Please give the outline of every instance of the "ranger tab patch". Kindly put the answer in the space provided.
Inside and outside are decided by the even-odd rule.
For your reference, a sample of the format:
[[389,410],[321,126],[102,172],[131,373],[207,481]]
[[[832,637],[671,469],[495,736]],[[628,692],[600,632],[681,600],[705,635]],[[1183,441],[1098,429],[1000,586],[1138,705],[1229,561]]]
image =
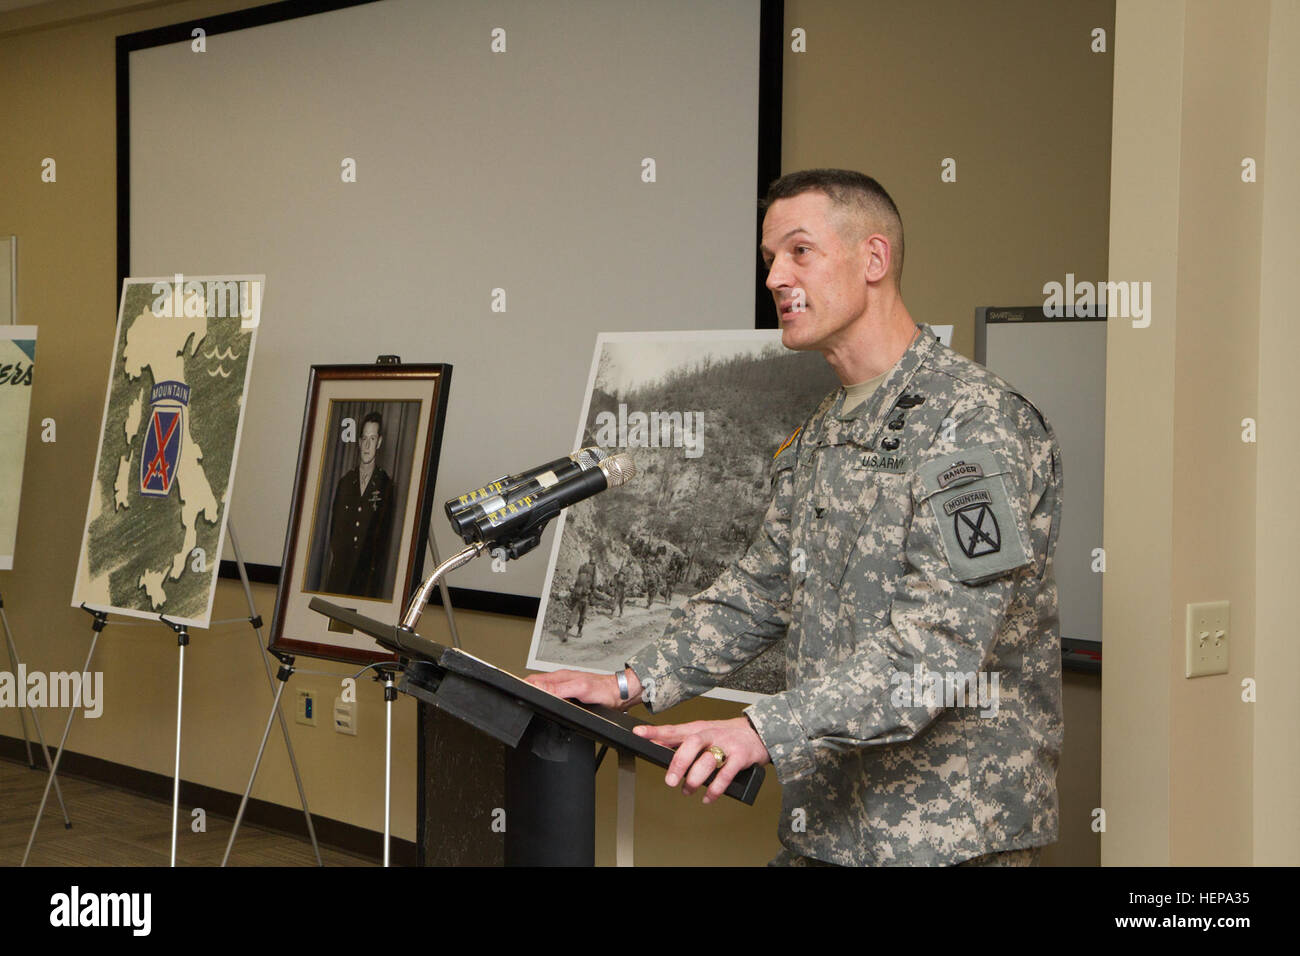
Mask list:
[[959,461],[938,475],[938,482],[941,489],[956,483],[964,483],[984,476],[982,467],[977,463],[968,463],[964,461]]
[[938,523],[945,556],[956,577],[966,583],[978,583],[1031,563],[1032,558],[1019,531],[1020,526],[1004,479],[1005,469],[990,446],[976,446],[924,463],[918,470],[922,493]]

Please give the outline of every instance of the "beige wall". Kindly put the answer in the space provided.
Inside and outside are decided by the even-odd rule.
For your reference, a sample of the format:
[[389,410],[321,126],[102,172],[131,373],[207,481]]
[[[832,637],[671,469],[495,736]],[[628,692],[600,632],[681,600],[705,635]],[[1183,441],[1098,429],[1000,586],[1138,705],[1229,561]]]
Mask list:
[[1294,692],[1294,675],[1300,672],[1300,647],[1292,598],[1295,593],[1295,542],[1300,541],[1300,509],[1295,508],[1295,475],[1300,474],[1300,429],[1295,428],[1295,414],[1300,405],[1294,359],[1300,352],[1300,327],[1296,321],[1295,268],[1300,259],[1300,233],[1295,212],[1300,209],[1300,184],[1293,172],[1300,147],[1300,4],[1275,2],[1270,7],[1263,169],[1277,172],[1264,177],[1262,185],[1263,220],[1260,276],[1258,417],[1267,429],[1257,449],[1256,490],[1255,670],[1260,694],[1254,708],[1253,775],[1254,863],[1264,865],[1296,865],[1300,860],[1300,752],[1296,742],[1300,726],[1300,696]]
[[[1300,394],[1286,364],[1295,351],[1294,304],[1281,285],[1297,260],[1293,158],[1297,140],[1297,6],[1289,0],[1227,4],[1171,0],[1161,3],[1120,2],[1117,27],[1110,278],[1153,282],[1151,327],[1112,321],[1108,349],[1105,635],[1102,803],[1108,818],[1102,842],[1104,864],[1233,865],[1300,861],[1295,815],[1300,763],[1294,743],[1298,712],[1288,685],[1297,663],[1293,628],[1282,602],[1295,585],[1291,547],[1298,524],[1288,505],[1297,461],[1297,443],[1291,422]],[[1214,599],[1232,603],[1229,672],[1190,680],[1184,677],[1185,605]],[[1243,681],[1256,677],[1272,691],[1257,704],[1243,701]],[[1259,162],[1259,183],[1243,183],[1240,163],[1248,156]],[[1242,442],[1246,417],[1260,422],[1259,444]]]
[[[1141,330],[1113,320],[1108,327],[1106,481],[1103,523],[1108,572],[1103,583],[1103,678],[1105,689],[1102,724],[1102,808],[1106,813],[1104,846],[1132,847],[1124,862],[1168,862],[1169,694],[1167,675],[1172,552],[1173,411],[1166,396],[1172,395],[1174,368],[1172,315],[1176,307],[1179,140],[1181,81],[1181,7],[1165,12],[1151,6],[1123,4],[1117,11],[1117,21],[1109,276],[1131,275],[1150,282],[1164,318]],[[1118,806],[1117,785],[1127,793],[1123,807]],[[1103,854],[1103,863],[1117,862]]]
[[[1109,3],[898,4],[788,0],[787,26],[807,29],[808,53],[787,53],[783,168],[844,164],[871,171],[896,195],[909,230],[905,296],[918,320],[956,325],[955,346],[970,355],[975,305],[1037,302],[1043,282],[1065,275],[1152,280],[1157,312],[1148,330],[1112,323],[1108,362],[1105,624],[1107,693],[1103,704],[1095,678],[1066,679],[1067,742],[1061,773],[1063,837],[1048,862],[1095,862],[1098,840],[1088,827],[1094,806],[1106,808],[1105,863],[1298,862],[1296,801],[1300,783],[1293,742],[1300,712],[1285,682],[1300,663],[1285,599],[1296,518],[1288,504],[1300,453],[1288,416],[1300,403],[1288,356],[1297,354],[1292,299],[1282,285],[1298,257],[1295,182],[1267,175],[1296,154],[1298,24],[1295,4],[1120,3],[1118,19]],[[102,17],[120,1],[56,4],[73,22],[50,26],[45,7],[0,14],[0,99],[6,110],[6,149],[0,153],[0,231],[21,236],[21,317],[40,326],[44,374],[33,390],[33,419],[56,418],[58,441],[29,440],[16,570],[0,577],[9,617],[30,668],[78,668],[91,636],[84,615],[67,607],[111,344],[115,284],[114,35],[253,4],[208,2],[132,4],[127,12]],[[242,790],[270,699],[248,628],[232,626],[196,633],[187,661],[185,777],[233,792]],[[177,651],[168,631],[113,623],[100,643],[109,707],[99,722],[77,720],[71,749],[170,774]],[[774,853],[779,791],[773,780],[755,808],[688,803],[644,772],[638,786],[638,860],[643,863],[761,863]],[[383,709],[377,687],[362,685],[359,738],[296,727],[293,735],[314,811],[366,827],[381,827]],[[1183,603],[1224,597],[1234,602],[1231,674],[1189,682],[1181,679]],[[467,648],[509,667],[522,668],[530,621],[466,612],[460,621]],[[414,706],[403,698],[396,723],[395,833],[414,838]],[[254,795],[293,806],[292,777],[276,743]],[[611,862],[612,763],[601,772],[598,858]],[[696,701],[681,708],[681,720],[734,716],[735,705]],[[221,582],[215,617],[244,614],[239,586]],[[1259,674],[1260,703],[1240,703],[1240,678]],[[1261,159],[1260,184],[1239,182],[1241,156]],[[293,679],[324,691],[345,669],[303,661],[335,676]],[[1259,419],[1260,445],[1241,445],[1239,421]],[[1090,54],[1088,32],[1104,27],[1113,52]],[[59,183],[38,182],[42,157],[58,159]],[[939,161],[957,159],[958,182],[939,182]],[[0,710],[0,734],[19,735],[17,715]],[[257,587],[257,603],[268,617],[273,589]],[[46,734],[55,735],[62,713],[45,714]]]
[[[1112,55],[1089,52],[1090,30],[1100,27],[1113,37],[1114,0],[1054,4],[1030,0],[999,0],[995,3],[930,0],[922,4],[839,0],[786,0],[786,28],[807,30],[807,53],[785,55],[783,170],[832,165],[861,169],[878,179],[898,203],[906,229],[903,293],[914,319],[932,324],[954,324],[954,349],[973,356],[974,308],[983,305],[1023,305],[1043,301],[1042,284],[1071,272],[1080,278],[1103,278],[1106,270]],[[940,182],[940,162],[956,159],[957,181]]]
[[[953,346],[968,357],[974,355],[974,309],[981,305],[1023,305],[1043,301],[1042,285],[1072,272],[1081,280],[1106,276],[1110,179],[1111,53],[1091,53],[1091,30],[1104,28],[1109,49],[1114,33],[1114,0],[1059,4],[1020,0],[975,4],[955,0],[910,4],[840,0],[786,0],[786,31],[805,29],[807,53],[785,52],[783,170],[832,165],[861,169],[878,178],[898,203],[905,225],[904,295],[913,318],[930,324],[954,324]],[[1064,680],[1066,735],[1058,781],[1061,801],[1061,840],[1043,856],[1048,865],[1096,865],[1100,843],[1090,824],[1099,801],[1101,684],[1096,676],[1071,674]],[[940,163],[947,158],[956,159],[957,182],[941,182]]]

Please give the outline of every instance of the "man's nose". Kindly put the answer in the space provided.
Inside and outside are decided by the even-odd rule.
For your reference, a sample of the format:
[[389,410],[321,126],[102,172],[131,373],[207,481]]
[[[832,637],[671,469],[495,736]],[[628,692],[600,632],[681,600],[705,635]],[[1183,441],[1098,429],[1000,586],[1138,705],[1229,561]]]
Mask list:
[[778,257],[773,262],[768,272],[765,284],[768,289],[773,291],[791,286],[791,271],[787,264],[783,264],[782,258]]

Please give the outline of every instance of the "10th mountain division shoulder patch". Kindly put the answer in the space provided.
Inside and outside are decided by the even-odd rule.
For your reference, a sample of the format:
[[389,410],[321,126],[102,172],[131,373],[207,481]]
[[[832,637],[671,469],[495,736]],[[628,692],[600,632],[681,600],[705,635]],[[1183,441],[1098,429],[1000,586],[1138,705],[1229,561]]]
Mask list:
[[1031,563],[1032,559],[1019,532],[1019,525],[1004,477],[1006,470],[990,446],[974,446],[925,463],[918,470],[923,500],[927,501],[939,525],[945,556],[956,577],[966,583],[978,583]]

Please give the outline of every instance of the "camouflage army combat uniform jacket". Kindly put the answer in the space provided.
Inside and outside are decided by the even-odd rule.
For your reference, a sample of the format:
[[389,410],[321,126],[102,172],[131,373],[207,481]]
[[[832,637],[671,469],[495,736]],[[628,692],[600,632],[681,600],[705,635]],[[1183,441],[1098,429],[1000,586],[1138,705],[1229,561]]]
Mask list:
[[996,375],[939,343],[924,327],[873,396],[842,419],[843,388],[830,395],[773,460],[771,501],[758,536],[745,556],[676,613],[665,635],[627,661],[646,687],[647,704],[655,713],[706,690],[784,636],[787,688],[744,711],[765,743],[784,790],[780,842],[795,854],[846,865],[947,865],[992,852],[1051,844],[1059,832],[1056,774],[1063,733],[1057,594],[1052,557],[1060,525],[1062,479],[1059,448],[1051,428],[1032,405]]

